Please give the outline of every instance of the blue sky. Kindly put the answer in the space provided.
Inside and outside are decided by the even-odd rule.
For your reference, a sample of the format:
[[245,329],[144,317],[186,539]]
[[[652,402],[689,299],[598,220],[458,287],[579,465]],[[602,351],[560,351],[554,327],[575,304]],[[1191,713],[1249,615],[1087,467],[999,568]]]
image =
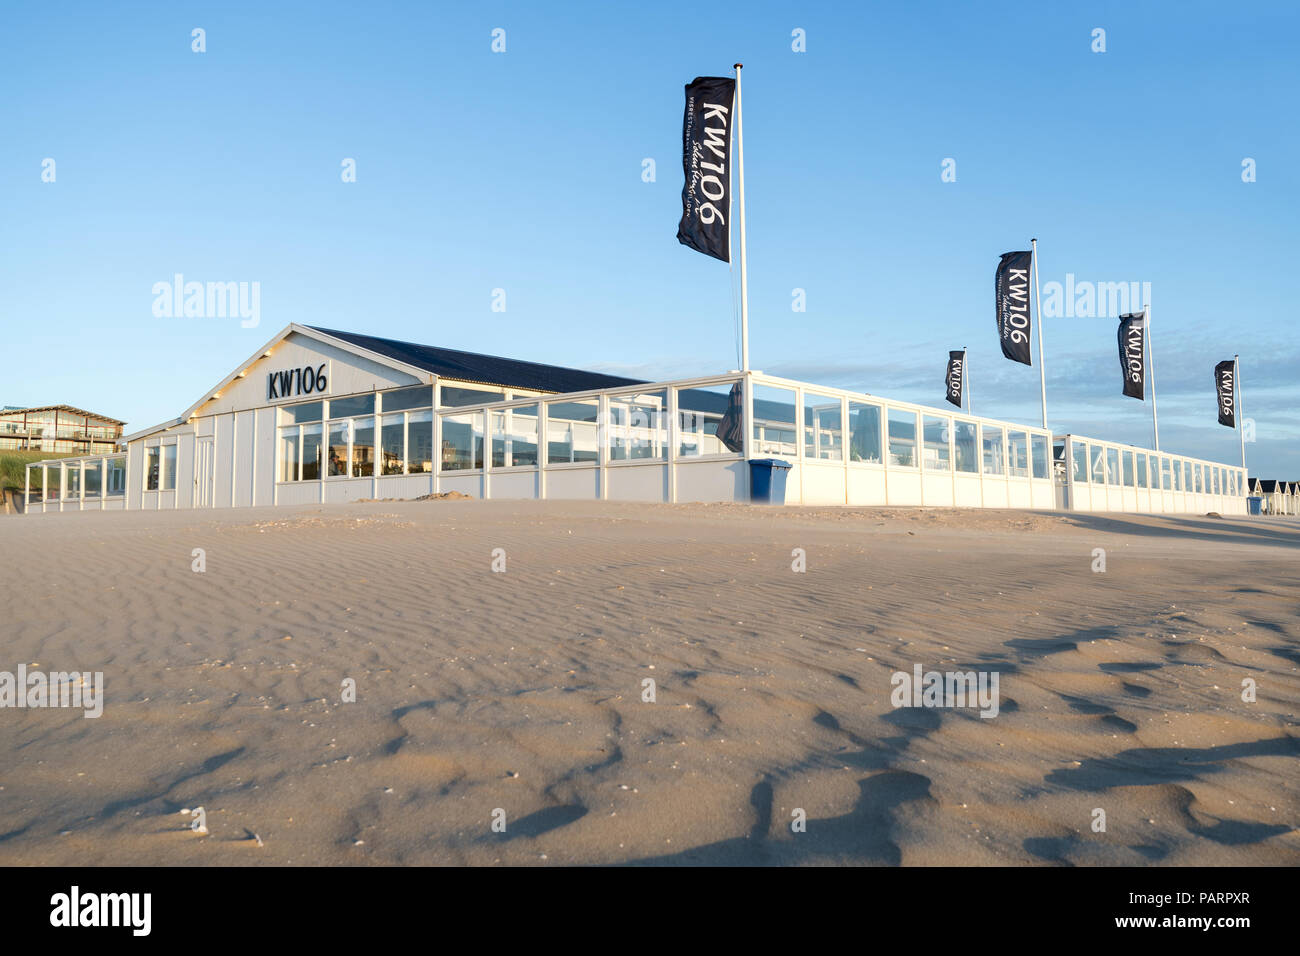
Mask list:
[[[960,3],[350,4],[228,3],[8,4],[0,29],[0,314],[6,349],[0,404],[74,403],[146,426],[176,415],[291,320],[656,379],[737,367],[729,267],[678,245],[682,85],[743,60],[752,366],[769,372],[939,405],[947,349],[969,346],[975,411],[1016,421],[1038,421],[1038,371],[1001,359],[994,324],[991,277],[999,254],[1039,240],[1043,282],[1151,282],[1162,447],[1235,463],[1237,436],[1214,422],[1213,364],[1240,351],[1247,416],[1256,421],[1251,473],[1300,479],[1300,341],[1295,326],[1300,86],[1295,4],[1107,3],[989,5]],[[1048,319],[1045,338],[1052,427],[1147,444],[1150,408],[1121,396],[1114,317]],[[152,287],[179,272],[188,280],[260,282],[260,326],[244,329],[236,318],[156,318]],[[343,159],[356,159],[357,182],[341,182]],[[1256,160],[1257,182],[1242,182],[1242,159]],[[206,53],[191,51],[193,28],[206,30]],[[505,29],[506,52],[492,53],[492,29]],[[793,289],[805,289],[807,312],[791,311]],[[945,158],[955,159],[957,182],[940,181]],[[506,312],[490,311],[495,288],[506,290]],[[1094,28],[1106,30],[1106,53],[1092,52]],[[642,182],[643,159],[656,160],[656,181]],[[791,50],[794,29],[806,31],[806,53]],[[41,182],[44,159],[55,159],[56,180]]]

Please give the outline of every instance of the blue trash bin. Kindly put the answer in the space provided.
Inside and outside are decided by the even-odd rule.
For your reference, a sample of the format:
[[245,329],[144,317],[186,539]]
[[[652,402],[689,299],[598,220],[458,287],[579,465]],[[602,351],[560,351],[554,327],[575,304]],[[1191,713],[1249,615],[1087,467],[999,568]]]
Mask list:
[[1254,516],[1258,516],[1262,514],[1262,508],[1263,498],[1260,496],[1248,496],[1247,500],[1248,506],[1248,514]]
[[751,501],[755,503],[770,504],[784,504],[787,474],[792,465],[787,462],[776,459],[755,459],[749,461],[751,478]]

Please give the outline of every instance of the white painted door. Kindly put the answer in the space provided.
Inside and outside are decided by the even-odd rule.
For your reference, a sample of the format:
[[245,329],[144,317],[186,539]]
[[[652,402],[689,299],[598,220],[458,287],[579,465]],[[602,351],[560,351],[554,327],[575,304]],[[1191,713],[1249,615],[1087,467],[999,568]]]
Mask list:
[[213,506],[214,472],[214,440],[211,436],[197,439],[197,459],[195,475],[196,491],[195,506],[201,508],[209,508]]

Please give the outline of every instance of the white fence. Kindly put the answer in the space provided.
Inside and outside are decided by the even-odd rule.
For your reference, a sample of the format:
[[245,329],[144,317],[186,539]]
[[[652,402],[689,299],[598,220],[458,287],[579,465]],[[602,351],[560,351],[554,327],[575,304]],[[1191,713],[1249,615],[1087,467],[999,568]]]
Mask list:
[[25,508],[27,512],[102,510],[123,510],[126,506],[126,485],[127,475],[126,454],[119,453],[114,455],[87,456],[49,460],[28,464],[26,469],[25,492]]
[[1069,434],[1054,438],[1054,460],[1060,482],[1059,508],[1076,511],[1119,512],[1246,514],[1246,480],[1244,471],[1237,467]]

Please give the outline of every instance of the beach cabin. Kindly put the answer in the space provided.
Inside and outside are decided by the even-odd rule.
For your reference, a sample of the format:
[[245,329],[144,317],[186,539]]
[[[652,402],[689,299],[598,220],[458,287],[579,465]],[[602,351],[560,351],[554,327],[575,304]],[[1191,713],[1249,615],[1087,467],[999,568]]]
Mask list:
[[457,492],[480,498],[693,502],[750,501],[751,460],[777,459],[788,465],[784,503],[810,505],[876,505],[1241,513],[1243,477],[1236,468],[1068,435],[1053,437],[1046,429],[772,376],[754,370],[655,383],[292,323],[175,418],[125,436],[115,453],[38,462],[27,471],[28,513],[128,509],[159,510],[317,504]]
[[1050,433],[1043,429],[765,375],[737,372],[655,383],[292,323],[177,417],[126,436],[115,454],[34,463],[26,474],[29,512],[132,509],[155,510],[309,504],[458,492],[476,497],[681,502],[748,501],[751,459],[776,458],[788,463],[785,503],[1052,508],[1056,497],[1050,467]]
[[1253,481],[1251,494],[1262,498],[1261,513],[1267,515],[1282,515],[1286,513],[1286,502],[1285,483],[1275,479],[1261,479],[1255,478]]

